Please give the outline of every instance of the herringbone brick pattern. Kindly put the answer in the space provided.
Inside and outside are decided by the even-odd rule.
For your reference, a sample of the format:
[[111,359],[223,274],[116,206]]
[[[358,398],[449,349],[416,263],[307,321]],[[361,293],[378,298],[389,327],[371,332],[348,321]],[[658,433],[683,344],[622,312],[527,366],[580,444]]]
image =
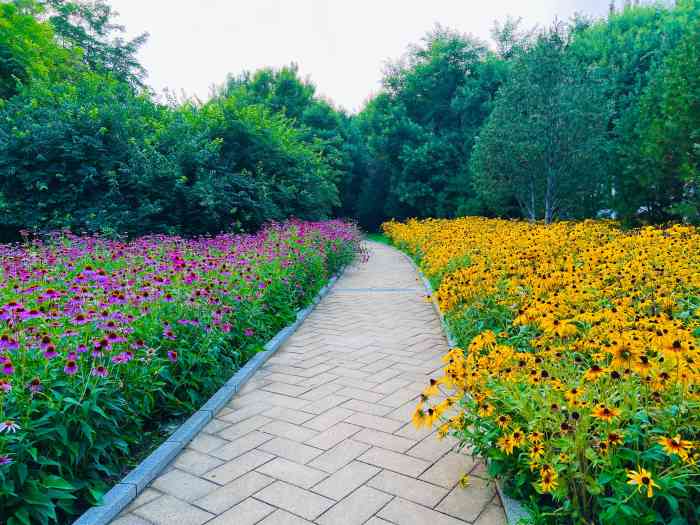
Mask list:
[[[293,337],[276,354],[171,465],[112,525],[265,525],[340,524],[455,525],[462,524],[493,525],[505,523],[503,510],[492,486],[484,478],[482,465],[455,449],[451,439],[438,440],[431,430],[415,430],[410,421],[416,400],[430,377],[438,375],[446,345],[438,320],[409,262],[398,251],[372,242],[369,262],[351,267]],[[471,484],[465,489],[457,485],[463,473],[471,471]]]

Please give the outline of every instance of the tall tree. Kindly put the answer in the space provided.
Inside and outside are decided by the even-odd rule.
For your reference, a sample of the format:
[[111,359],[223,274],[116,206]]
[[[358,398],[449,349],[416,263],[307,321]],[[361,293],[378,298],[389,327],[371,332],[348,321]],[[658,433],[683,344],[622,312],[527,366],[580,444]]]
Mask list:
[[[44,11],[43,16],[51,22],[58,41],[63,47],[80,51],[84,64],[93,71],[110,73],[116,78],[127,82],[134,87],[142,88],[146,72],[137,59],[138,51],[148,39],[148,34],[144,33],[132,39],[124,39],[125,27],[114,22],[118,14],[105,0],[37,0]],[[23,3],[27,0],[18,0]]]
[[580,68],[566,56],[571,34],[566,26],[559,24],[542,33],[515,58],[508,81],[500,90],[492,113],[479,135],[472,159],[476,188],[479,194],[496,209],[502,208],[512,197],[518,202],[524,216],[532,220],[542,218],[548,223],[558,217],[579,217],[594,214],[604,197],[607,186],[605,181],[608,110],[602,88],[593,73]]

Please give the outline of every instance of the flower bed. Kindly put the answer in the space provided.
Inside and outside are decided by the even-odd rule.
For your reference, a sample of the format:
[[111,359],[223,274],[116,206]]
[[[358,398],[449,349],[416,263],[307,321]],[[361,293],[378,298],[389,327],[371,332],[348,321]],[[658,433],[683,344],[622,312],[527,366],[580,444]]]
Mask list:
[[337,221],[321,223],[292,222],[269,226],[256,235],[226,235],[189,240],[161,235],[121,242],[66,234],[17,246],[0,246],[2,273],[0,280],[0,491],[0,523],[17,524],[67,522],[86,507],[97,503],[103,493],[184,418],[195,410],[280,329],[294,319],[296,310],[309,302],[332,274],[353,259],[359,245],[359,234],[353,225]]
[[611,222],[560,223],[548,226],[521,222],[476,218],[388,223],[383,227],[394,243],[414,257],[435,287],[438,302],[460,346],[445,356],[444,376],[427,388],[413,418],[416,425],[438,425],[438,434],[452,433],[475,452],[489,459],[490,474],[504,478],[511,494],[529,503],[535,523],[700,523],[700,355],[700,233],[690,226],[624,232]]

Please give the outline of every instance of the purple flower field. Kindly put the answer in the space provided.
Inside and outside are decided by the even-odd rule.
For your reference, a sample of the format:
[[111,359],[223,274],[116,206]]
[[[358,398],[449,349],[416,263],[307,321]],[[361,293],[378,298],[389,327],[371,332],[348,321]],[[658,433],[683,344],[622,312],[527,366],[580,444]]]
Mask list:
[[138,238],[128,242],[63,233],[17,245],[0,245],[0,523],[65,522],[93,503],[141,457],[158,444],[177,423],[195,410],[278,330],[293,320],[296,310],[309,302],[330,276],[353,259],[359,247],[359,232],[353,225],[339,221],[315,223],[293,221],[268,226],[255,235],[223,235],[190,239],[159,235]]

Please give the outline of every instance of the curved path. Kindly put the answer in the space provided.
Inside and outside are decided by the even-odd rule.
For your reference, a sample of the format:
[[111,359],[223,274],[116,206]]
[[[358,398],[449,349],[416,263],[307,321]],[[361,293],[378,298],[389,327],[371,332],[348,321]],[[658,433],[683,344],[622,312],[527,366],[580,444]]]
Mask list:
[[[370,262],[350,267],[303,325],[173,463],[112,525],[267,525],[338,524],[457,525],[461,524],[504,525],[504,513],[493,487],[482,478],[482,465],[454,449],[454,440],[438,440],[430,430],[415,430],[410,421],[417,397],[431,375],[438,375],[447,346],[438,320],[410,263],[396,249],[370,242]],[[456,484],[463,473],[471,471],[471,484],[465,489]]]

